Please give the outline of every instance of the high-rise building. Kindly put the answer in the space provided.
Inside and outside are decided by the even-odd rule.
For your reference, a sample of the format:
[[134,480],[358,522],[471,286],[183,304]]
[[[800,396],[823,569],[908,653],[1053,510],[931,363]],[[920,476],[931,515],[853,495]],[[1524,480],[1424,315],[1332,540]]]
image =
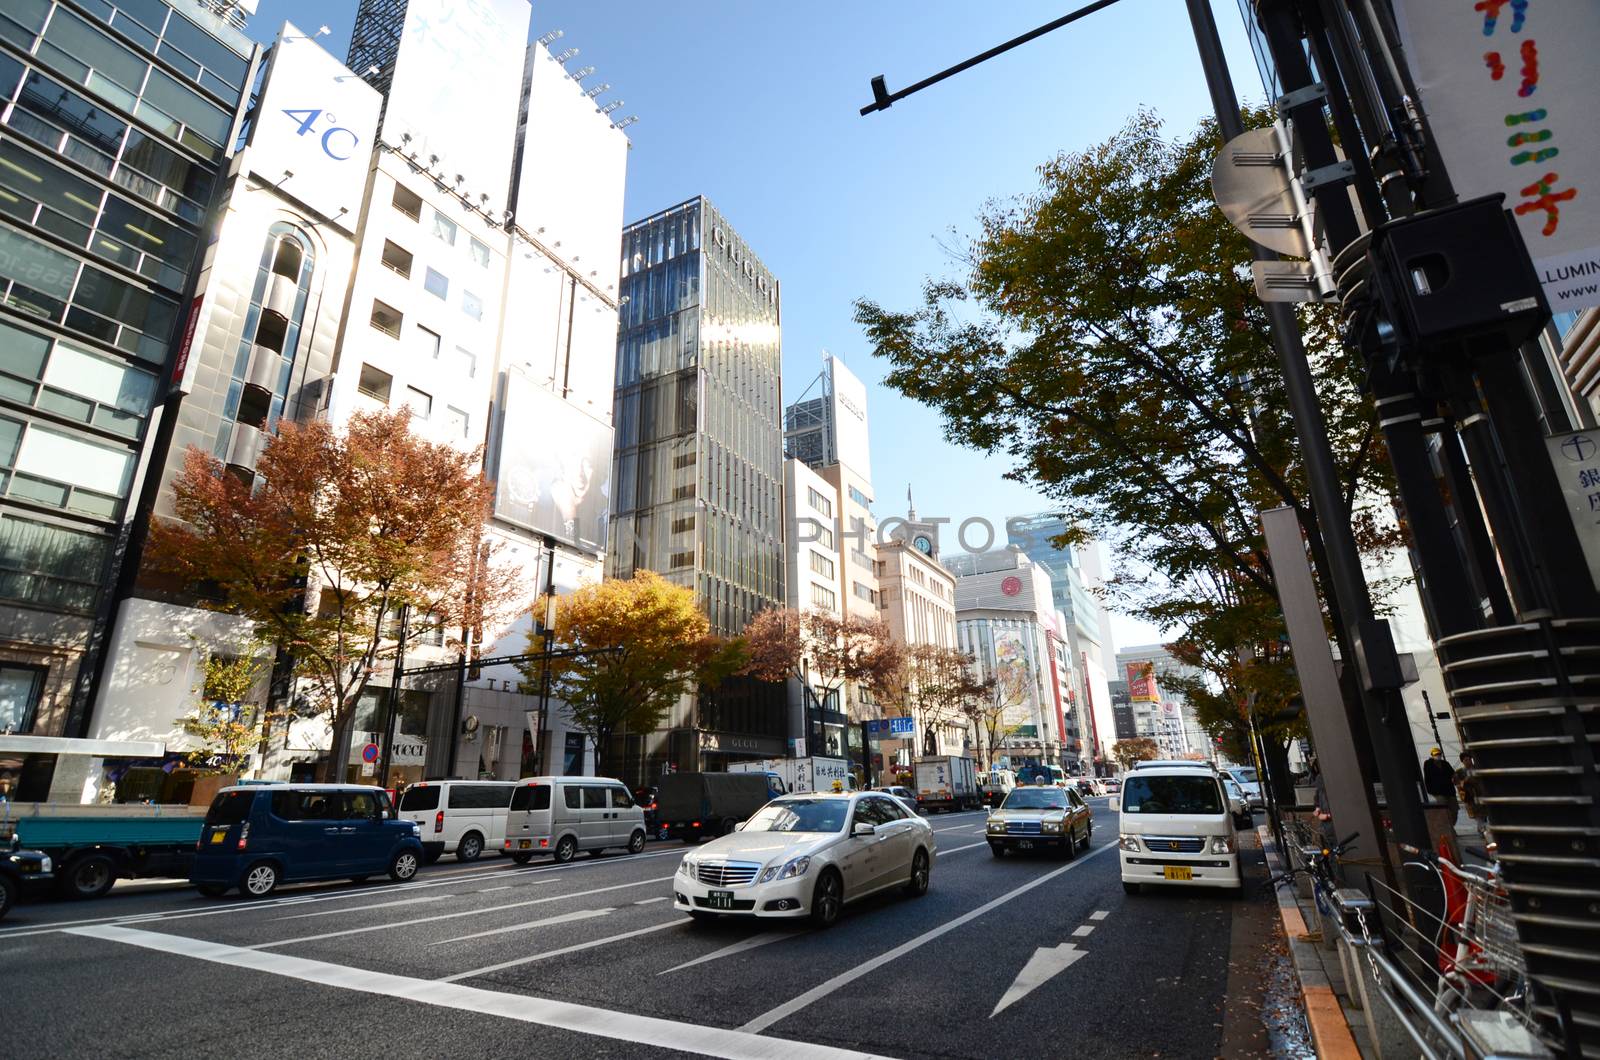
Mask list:
[[[843,618],[841,568],[837,542],[837,493],[831,484],[799,459],[785,459],[784,508],[789,515],[786,555],[786,600],[788,608],[803,613],[819,612],[835,618]],[[846,718],[841,709],[837,690],[820,698],[792,677],[788,684],[788,730],[798,752],[841,756],[846,745]]]
[[[758,611],[785,603],[784,482],[781,417],[781,305],[778,281],[709,200],[698,196],[624,228],[621,291],[625,303],[616,348],[614,515],[609,570],[622,578],[646,568],[693,590],[720,635],[738,634]],[[782,755],[787,731],[782,691],[750,680],[732,680],[712,694],[686,697],[669,719],[667,730],[646,739],[644,771],[657,774],[664,765],[687,770],[740,757]]]
[[1177,660],[1164,644],[1131,646],[1118,652],[1116,657],[1119,676],[1128,683],[1137,735],[1156,739],[1164,756],[1179,757],[1195,752],[1204,753],[1208,748],[1191,707],[1181,693],[1161,682],[1168,677],[1193,677],[1199,674],[1198,670]]
[[55,760],[31,753],[28,737],[85,737],[95,688],[105,670],[108,638],[139,502],[164,454],[178,402],[170,383],[183,370],[189,307],[260,51],[236,25],[203,3],[75,4],[32,0],[0,10],[0,473],[0,741],[0,778],[15,796],[41,798]]
[[[924,645],[948,648],[957,647],[955,577],[941,564],[936,526],[918,522],[913,508],[905,520],[897,520],[887,539],[879,541],[876,550],[881,613],[895,642],[910,647]],[[916,731],[906,740],[883,743],[886,757],[899,753],[901,767],[917,754],[971,754],[973,735],[962,719],[946,712],[938,717],[912,717]]]

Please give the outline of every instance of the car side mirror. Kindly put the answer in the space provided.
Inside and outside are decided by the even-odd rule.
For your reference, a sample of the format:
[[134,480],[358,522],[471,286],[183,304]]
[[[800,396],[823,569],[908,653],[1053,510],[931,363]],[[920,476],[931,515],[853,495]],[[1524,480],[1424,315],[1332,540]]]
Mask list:
[[873,836],[876,832],[876,828],[874,824],[863,822],[857,822],[852,829],[852,837]]

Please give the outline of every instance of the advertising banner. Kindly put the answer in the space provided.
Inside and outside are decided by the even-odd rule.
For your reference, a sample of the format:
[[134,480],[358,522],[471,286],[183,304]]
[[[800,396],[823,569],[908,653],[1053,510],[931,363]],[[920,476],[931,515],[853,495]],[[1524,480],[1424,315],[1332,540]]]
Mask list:
[[270,67],[252,127],[247,155],[252,171],[329,219],[343,219],[344,226],[353,229],[360,211],[382,99],[381,95],[291,23],[285,22],[273,47]]
[[1160,698],[1152,665],[1148,663],[1136,662],[1126,664],[1127,680],[1130,700],[1135,702],[1157,703]]
[[1443,3],[1438,0],[1395,0],[1394,7],[1422,103],[1457,195],[1464,199],[1504,192],[1506,208],[1513,210],[1554,313],[1600,305],[1600,127],[1591,110],[1600,94],[1600,66],[1593,59],[1600,46],[1600,4],[1578,0],[1530,3],[1525,0]]
[[831,381],[832,420],[834,425],[837,459],[870,481],[871,476],[866,387],[837,356],[828,355],[828,365]]
[[612,429],[516,371],[507,372],[496,468],[495,516],[596,555],[605,549],[611,479]]
[[996,629],[993,635],[995,655],[995,676],[1003,698],[1001,725],[1009,729],[1036,728],[1030,692],[1032,686],[1031,669],[1022,633],[1012,629]]

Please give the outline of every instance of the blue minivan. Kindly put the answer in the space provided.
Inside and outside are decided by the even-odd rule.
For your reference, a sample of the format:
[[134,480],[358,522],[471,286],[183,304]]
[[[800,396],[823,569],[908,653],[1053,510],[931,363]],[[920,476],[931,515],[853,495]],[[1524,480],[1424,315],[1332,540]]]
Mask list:
[[202,827],[190,878],[203,895],[219,896],[235,886],[247,898],[266,897],[282,882],[348,878],[359,881],[383,872],[400,883],[414,878],[424,855],[417,824],[395,819],[389,794],[382,788],[333,784],[296,784],[288,785],[242,785],[224,789],[215,796]]

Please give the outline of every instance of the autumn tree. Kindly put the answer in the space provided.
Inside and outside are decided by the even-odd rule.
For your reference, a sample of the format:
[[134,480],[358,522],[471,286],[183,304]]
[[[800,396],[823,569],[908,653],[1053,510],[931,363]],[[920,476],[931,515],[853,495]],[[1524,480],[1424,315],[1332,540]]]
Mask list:
[[1124,771],[1131,770],[1137,762],[1160,759],[1160,750],[1156,741],[1149,737],[1135,737],[1117,741],[1111,746],[1110,753]]
[[[743,665],[742,645],[713,636],[707,616],[696,605],[693,590],[668,581],[655,572],[641,570],[629,579],[610,579],[580,588],[556,600],[555,642],[559,649],[574,653],[548,662],[552,694],[565,703],[575,726],[588,735],[595,748],[597,775],[610,775],[613,736],[620,732],[647,733],[657,729],[680,697],[702,685],[713,685]],[[526,690],[537,687],[545,663],[533,660],[522,665]],[[542,652],[544,638],[535,631],[529,634],[529,652]]]
[[385,629],[402,610],[443,629],[452,642],[460,629],[492,626],[527,606],[520,572],[501,561],[484,534],[494,489],[480,474],[481,453],[431,442],[409,432],[409,410],[356,413],[342,432],[321,421],[300,425],[285,420],[263,450],[252,481],[226,471],[212,456],[192,447],[173,485],[177,518],[151,527],[152,564],[200,590],[203,603],[248,617],[259,635],[290,656],[299,694],[327,717],[335,739],[323,775],[341,780],[358,703],[380,665],[393,658],[397,645]]
[[905,652],[906,705],[920,719],[925,735],[940,726],[956,726],[976,732],[980,726],[973,721],[974,705],[988,701],[990,688],[977,677],[972,657],[958,649],[939,645],[919,644],[910,646]]
[[892,639],[885,622],[853,616],[839,616],[822,610],[800,611],[775,607],[755,615],[743,633],[750,657],[741,672],[765,681],[780,682],[795,678],[815,703],[823,704],[847,683],[859,684],[878,698],[893,698],[901,693],[905,666],[902,647]]
[[[1263,309],[1252,288],[1249,244],[1215,208],[1209,176],[1220,144],[1213,122],[1183,136],[1170,136],[1152,114],[1140,113],[1108,141],[1045,162],[1036,194],[984,207],[975,234],[957,249],[957,276],[927,281],[919,307],[895,311],[863,298],[855,310],[876,355],[889,363],[885,384],[939,412],[950,440],[1008,460],[1007,476],[1057,500],[1074,521],[1064,544],[1105,539],[1123,559],[1109,588],[1121,608],[1169,629],[1198,621],[1233,627],[1243,646],[1273,638],[1277,624],[1261,605],[1278,594],[1257,516],[1264,509],[1286,505],[1296,513],[1323,585],[1329,584],[1318,518],[1346,521],[1370,555],[1399,540],[1384,502],[1389,480],[1370,405],[1361,392],[1361,366],[1341,349],[1331,308],[1300,307],[1306,342],[1342,491],[1342,511],[1314,513]],[[1225,595],[1207,591],[1215,580],[1230,587]]]

